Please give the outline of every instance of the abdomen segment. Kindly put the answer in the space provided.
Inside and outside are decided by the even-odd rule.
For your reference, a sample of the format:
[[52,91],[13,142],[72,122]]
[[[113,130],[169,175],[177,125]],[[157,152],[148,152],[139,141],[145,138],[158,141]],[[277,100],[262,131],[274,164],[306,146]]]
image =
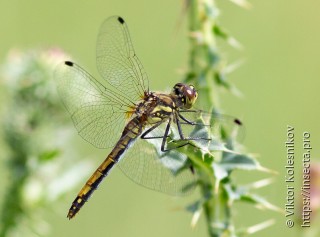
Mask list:
[[133,119],[128,123],[123,132],[122,136],[109,155],[92,175],[83,187],[78,194],[76,198],[73,202],[71,207],[69,210],[67,217],[71,219],[78,213],[81,208],[90,197],[95,190],[99,185],[103,179],[107,176],[109,172],[115,164],[117,162],[118,162],[123,155],[126,150],[135,139],[140,135],[142,130],[142,126],[138,123],[138,119]]
[[83,187],[78,194],[76,198],[73,202],[71,208],[70,208],[67,216],[69,219],[73,218],[76,214],[90,197],[95,190],[99,185],[103,179],[107,176],[108,173],[114,165],[115,164],[115,160],[111,157],[110,158],[111,153],[91,176]]

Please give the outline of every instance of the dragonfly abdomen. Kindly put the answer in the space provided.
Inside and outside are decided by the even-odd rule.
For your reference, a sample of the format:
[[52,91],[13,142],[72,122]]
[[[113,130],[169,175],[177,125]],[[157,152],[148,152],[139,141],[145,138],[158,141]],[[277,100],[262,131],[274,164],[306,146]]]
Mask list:
[[99,185],[113,167],[123,156],[125,152],[134,141],[141,133],[143,129],[141,123],[140,125],[138,119],[133,119],[128,123],[123,132],[121,137],[113,149],[107,157],[92,175],[83,187],[78,194],[76,198],[73,202],[71,207],[69,210],[67,217],[70,219],[74,217],[78,213],[81,208],[88,200],[92,194],[98,187]]

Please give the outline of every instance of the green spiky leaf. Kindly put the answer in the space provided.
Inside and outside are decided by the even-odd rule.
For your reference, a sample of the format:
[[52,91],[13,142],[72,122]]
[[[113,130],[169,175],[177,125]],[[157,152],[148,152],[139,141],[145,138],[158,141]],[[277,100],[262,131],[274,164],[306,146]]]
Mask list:
[[261,167],[260,163],[253,158],[247,155],[242,154],[226,153],[225,153],[223,158],[220,163],[221,167],[222,167],[226,170],[230,171],[235,169],[250,170],[257,170],[261,168]]

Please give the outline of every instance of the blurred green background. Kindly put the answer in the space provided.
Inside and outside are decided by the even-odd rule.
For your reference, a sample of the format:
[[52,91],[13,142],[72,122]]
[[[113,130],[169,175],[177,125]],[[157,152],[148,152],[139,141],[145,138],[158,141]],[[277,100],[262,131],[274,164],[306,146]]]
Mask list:
[[[317,24],[320,20],[319,9],[320,3],[313,1],[252,1],[253,6],[252,10],[244,10],[227,1],[216,1],[221,10],[220,24],[229,30],[244,46],[244,50],[237,51],[222,44],[224,56],[231,62],[241,59],[245,60],[244,64],[228,77],[240,90],[245,97],[238,98],[226,93],[221,98],[223,112],[242,118],[246,125],[246,137],[245,144],[251,153],[258,153],[262,165],[279,172],[275,183],[258,191],[272,203],[283,208],[286,201],[286,185],[284,181],[286,156],[285,142],[287,125],[295,126],[296,142],[296,186],[300,187],[302,132],[307,131],[311,132],[312,156],[313,161],[319,160],[320,147],[319,118],[320,113],[318,107],[320,100],[319,94],[320,82],[319,78],[320,34]],[[95,64],[95,45],[98,29],[103,20],[109,16],[117,14],[123,16],[128,24],[136,51],[148,74],[151,88],[155,90],[166,90],[182,78],[178,71],[187,66],[188,47],[187,32],[187,19],[183,13],[181,1],[116,0],[72,1],[44,1],[36,0],[20,1],[14,0],[0,3],[0,30],[1,34],[0,63],[4,61],[10,49],[16,48],[20,49],[60,47],[72,56],[74,60],[95,75],[98,75]],[[193,231],[190,226],[191,215],[182,210],[185,204],[192,200],[192,196],[184,198],[174,198],[142,188],[125,177],[119,170],[115,170],[105,181],[76,218],[70,222],[66,218],[67,211],[78,190],[72,190],[53,211],[48,211],[43,218],[52,223],[51,236],[207,236],[204,218]],[[301,232],[296,228],[290,229],[286,227],[284,215],[274,212],[257,210],[248,205],[242,204],[237,206],[235,213],[236,227],[253,225],[271,218],[277,219],[275,225],[254,235],[264,237],[273,234],[288,234],[301,236]],[[93,161],[98,165],[106,155],[107,151],[98,150],[79,138],[79,146],[86,148],[86,152],[97,159]],[[270,176],[262,173],[238,171],[235,176],[241,184]],[[1,161],[1,198],[6,190],[6,172],[3,161]],[[296,192],[296,204],[298,204],[299,192]]]

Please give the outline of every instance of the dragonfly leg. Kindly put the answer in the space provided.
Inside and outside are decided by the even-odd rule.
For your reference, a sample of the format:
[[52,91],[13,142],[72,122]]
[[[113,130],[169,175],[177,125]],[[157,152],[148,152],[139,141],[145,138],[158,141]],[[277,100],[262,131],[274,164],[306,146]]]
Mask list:
[[181,144],[174,147],[168,148],[166,146],[166,139],[168,136],[169,131],[170,129],[171,123],[171,119],[170,119],[166,127],[165,134],[164,134],[161,146],[161,150],[162,152],[166,152],[171,150],[176,149],[183,147],[187,145],[193,145],[187,141],[188,140],[184,138],[182,132],[178,118],[177,121],[177,125],[181,139],[182,140],[186,141],[186,143]]
[[[196,125],[211,126],[208,124],[209,125],[194,122],[189,120],[179,113],[178,112],[178,116],[184,121],[186,122],[180,122],[180,124],[187,124],[195,126]],[[191,112],[193,112],[192,110]]]
[[147,135],[159,126],[163,122],[160,122],[156,124],[150,128],[145,131],[141,136],[141,139],[162,139],[161,147],[161,151],[164,152],[181,147],[187,145],[188,143],[180,145],[176,147],[168,149],[164,148],[166,147],[166,139],[171,136],[167,135],[169,134],[171,122],[171,119],[170,119],[166,127],[166,128],[165,132],[163,136],[157,136],[147,137]]
[[189,138],[191,137],[185,138],[184,136],[181,128],[181,124],[197,125],[197,123],[193,122],[190,121],[182,116],[183,115],[178,114],[178,116],[183,120],[187,122],[185,123],[181,123],[179,119],[177,117],[176,121],[178,130],[181,140],[212,140],[208,138],[200,138],[202,137],[196,138]]
[[184,140],[184,137],[181,127],[180,121],[177,117],[176,122],[178,130],[181,140]]
[[199,137],[191,138],[193,137],[184,138],[181,127],[181,124],[187,124],[195,126],[195,125],[199,125],[210,126],[210,125],[199,124],[195,122],[193,122],[187,119],[179,113],[178,114],[178,115],[181,119],[185,121],[185,123],[179,121],[181,120],[177,119],[177,124],[178,130],[182,141],[183,140],[208,140],[208,141],[212,139],[209,138],[205,138]]
[[178,146],[170,148],[166,148],[166,150],[164,146],[162,148],[161,146],[161,151],[164,152],[168,152],[168,151],[177,149],[183,147],[187,145],[191,145],[194,146],[194,145],[188,142],[186,142],[186,143],[178,145]]
[[196,123],[191,121],[187,119],[179,113],[178,112],[178,116],[188,124],[192,125],[196,125]]
[[[168,122],[163,136],[146,136],[163,123],[163,122],[156,123],[155,125],[148,129],[142,134],[140,138],[143,139],[162,139],[161,147],[161,151],[164,152],[166,152],[175,149],[180,148],[187,145],[194,145],[187,141],[192,140],[212,140],[208,138],[185,138],[182,131],[180,119],[176,119],[177,122],[176,122],[179,134],[181,139],[179,140],[181,141],[185,141],[185,143],[169,148],[167,146],[167,138],[170,137],[169,134],[171,123],[171,118]],[[187,121],[191,123],[187,123],[189,124],[196,125],[196,123],[193,123],[187,120]]]
[[163,123],[161,122],[160,122],[156,124],[155,125],[148,129],[141,135],[141,139],[163,139],[164,136],[156,136],[148,137],[146,136],[161,124]]

